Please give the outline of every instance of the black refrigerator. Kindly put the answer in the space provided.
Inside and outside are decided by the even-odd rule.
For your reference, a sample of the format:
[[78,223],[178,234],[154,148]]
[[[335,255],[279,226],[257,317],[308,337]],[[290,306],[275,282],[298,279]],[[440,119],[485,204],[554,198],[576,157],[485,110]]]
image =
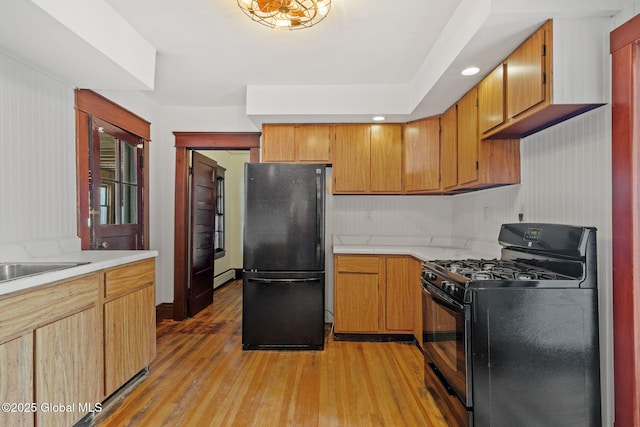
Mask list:
[[256,163],[245,165],[245,213],[244,224],[242,350],[322,350],[324,346],[325,246],[324,238],[325,220],[325,165],[307,164],[279,164]]

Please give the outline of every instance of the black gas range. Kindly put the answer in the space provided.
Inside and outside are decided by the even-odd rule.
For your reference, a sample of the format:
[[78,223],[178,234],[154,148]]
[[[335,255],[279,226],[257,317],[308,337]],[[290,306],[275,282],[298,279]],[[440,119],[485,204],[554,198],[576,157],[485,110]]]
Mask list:
[[425,351],[425,375],[427,387],[450,407],[443,411],[450,425],[477,426],[514,425],[601,425],[598,334],[596,228],[549,224],[518,223],[502,225],[498,240],[502,247],[500,259],[433,260],[424,263],[422,274],[423,298],[423,347]]
[[469,289],[473,287],[481,287],[494,286],[505,287],[536,286],[540,287],[551,286],[575,286],[578,278],[555,272],[536,266],[513,261],[498,259],[464,259],[462,260],[434,260],[423,263],[422,275],[423,279],[436,285],[441,290],[460,302],[469,302]]

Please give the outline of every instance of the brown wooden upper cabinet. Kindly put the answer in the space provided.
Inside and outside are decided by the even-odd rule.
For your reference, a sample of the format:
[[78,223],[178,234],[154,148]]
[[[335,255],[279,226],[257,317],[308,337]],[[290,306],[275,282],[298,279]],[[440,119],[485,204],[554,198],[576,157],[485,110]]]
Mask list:
[[333,193],[338,194],[397,194],[402,192],[403,151],[402,134],[402,124],[349,124],[349,125],[335,125],[335,136],[333,166]]
[[478,88],[479,110],[479,129],[481,133],[485,133],[505,122],[505,105],[504,72],[505,64],[501,63],[479,83]]
[[333,125],[324,124],[304,124],[298,125],[284,124],[264,124],[262,128],[262,162],[318,163],[331,164],[330,146],[334,133]]
[[520,155],[518,139],[500,140],[481,140],[478,129],[478,103],[479,87],[475,87],[444,113],[442,117],[442,148],[441,163],[442,189],[445,194],[452,194],[466,191],[505,185],[516,184],[520,182]]
[[479,130],[481,138],[502,139],[522,138],[564,120],[604,104],[608,96],[606,85],[602,84],[604,75],[608,72],[606,61],[602,61],[602,47],[608,44],[606,21],[603,17],[574,17],[549,19],[479,83]]
[[441,147],[440,156],[441,186],[442,190],[448,190],[457,186],[458,167],[457,128],[457,104],[454,104],[444,112],[441,118]]
[[458,101],[457,106],[458,117],[457,124],[457,167],[458,175],[457,177],[458,185],[463,185],[467,183],[476,181],[478,177],[478,145],[479,141],[478,132],[478,111],[477,102],[478,92],[477,88],[473,88]]
[[405,156],[404,154],[405,170],[405,193],[437,193],[440,189],[440,116],[435,116],[410,122],[405,125],[404,132]]
[[546,90],[550,85],[546,85],[547,73],[547,59],[551,57],[546,53],[546,35],[551,32],[551,20],[531,36],[506,59],[506,66],[507,116],[510,120],[547,99]]

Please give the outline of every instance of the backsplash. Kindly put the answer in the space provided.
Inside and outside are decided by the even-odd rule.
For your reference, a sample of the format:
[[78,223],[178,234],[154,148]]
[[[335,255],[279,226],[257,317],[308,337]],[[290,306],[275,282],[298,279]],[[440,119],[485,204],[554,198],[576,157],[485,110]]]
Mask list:
[[76,236],[75,168],[75,139],[74,96],[73,89],[5,55],[0,53],[0,198],[0,243]]
[[333,196],[332,218],[334,235],[396,236],[451,236],[451,211],[452,201],[450,197],[440,196]]
[[453,229],[455,235],[485,239],[497,238],[500,223],[518,222],[518,214],[522,213],[525,222],[544,222],[594,226],[598,227],[600,240],[610,237],[611,205],[611,106],[604,106],[521,140],[521,154],[522,184],[513,186],[453,196]]

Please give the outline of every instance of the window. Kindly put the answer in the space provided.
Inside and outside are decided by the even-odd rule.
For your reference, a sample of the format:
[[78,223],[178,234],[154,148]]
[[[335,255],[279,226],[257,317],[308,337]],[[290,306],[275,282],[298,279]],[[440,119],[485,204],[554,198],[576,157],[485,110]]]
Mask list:
[[150,134],[150,123],[98,94],[86,89],[75,89],[76,120],[77,192],[78,231],[82,249],[148,249],[148,234],[149,214],[148,210],[149,172],[144,166],[143,158],[148,157]]
[[143,214],[143,158],[144,140],[118,127],[96,117],[89,116],[90,129],[89,142],[89,189],[90,217],[89,224],[91,243],[90,249],[143,249],[145,238],[142,222]]
[[219,166],[217,167],[216,186],[216,209],[214,239],[214,245],[215,259],[225,256],[225,220],[224,216],[225,208],[225,188],[224,184],[225,180],[225,168]]

